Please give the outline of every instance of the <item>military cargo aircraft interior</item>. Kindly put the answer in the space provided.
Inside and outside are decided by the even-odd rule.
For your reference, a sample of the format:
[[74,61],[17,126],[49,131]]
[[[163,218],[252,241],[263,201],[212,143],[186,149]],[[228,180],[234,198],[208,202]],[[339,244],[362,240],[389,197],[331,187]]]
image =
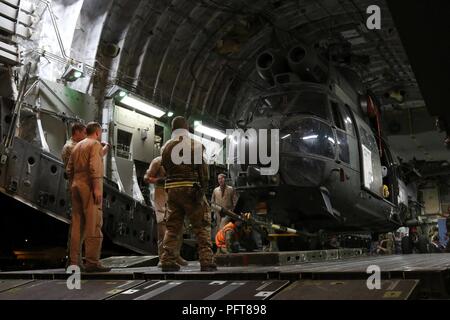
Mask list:
[[[0,0],[0,300],[255,300],[253,314],[265,315],[265,304],[272,300],[446,300],[450,298],[450,115],[447,106],[450,77],[447,13],[450,5],[445,1],[353,0]],[[179,315],[199,313],[191,305]],[[227,309],[225,313],[236,315],[236,309]]]

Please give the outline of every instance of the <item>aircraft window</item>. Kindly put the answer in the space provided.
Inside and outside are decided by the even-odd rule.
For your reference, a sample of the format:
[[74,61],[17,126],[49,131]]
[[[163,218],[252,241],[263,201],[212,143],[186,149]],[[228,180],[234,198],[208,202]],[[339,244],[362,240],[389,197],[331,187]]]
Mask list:
[[261,115],[269,110],[274,110],[284,113],[282,114],[299,113],[308,113],[316,115],[324,119],[329,119],[328,108],[328,100],[326,95],[322,93],[309,91],[302,91],[298,92],[292,92],[269,96],[262,98],[259,102],[258,110]]
[[354,136],[356,135],[355,132],[355,130],[353,122],[351,115],[351,111],[350,107],[346,104],[345,103],[345,108],[342,108],[342,114],[344,121],[345,126],[348,133]]
[[155,146],[160,148],[164,142],[164,127],[161,126],[157,124],[155,124],[155,137],[154,142],[155,140]]
[[360,124],[359,128],[361,139],[362,149],[364,185],[373,192],[381,196],[382,196],[383,192],[382,175],[381,166],[378,148],[376,141],[373,135],[369,130],[368,126]]
[[131,133],[118,129],[117,134],[116,156],[123,158],[128,159],[130,158],[130,149],[132,138],[132,133]]
[[323,122],[313,118],[306,118],[301,120],[300,120],[292,130],[285,131],[281,134],[282,144],[282,151],[287,152],[297,152],[313,154],[335,159],[335,153],[336,143],[333,131],[330,126]]
[[378,148],[374,137],[370,133],[366,131],[364,127],[360,126],[361,143],[371,150],[373,152],[377,151],[378,153]]
[[337,130],[336,133],[338,146],[339,148],[339,159],[344,162],[349,164],[350,162],[350,152],[348,143],[347,134],[344,132]]
[[336,127],[342,130],[345,130],[344,122],[341,112],[340,114],[339,106],[336,102],[332,101],[331,100],[331,105],[334,121]]

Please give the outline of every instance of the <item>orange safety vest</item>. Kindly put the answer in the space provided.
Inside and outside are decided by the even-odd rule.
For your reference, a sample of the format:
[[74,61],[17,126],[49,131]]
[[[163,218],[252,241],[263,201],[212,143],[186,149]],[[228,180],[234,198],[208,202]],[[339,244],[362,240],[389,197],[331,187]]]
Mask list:
[[215,239],[216,245],[219,248],[225,248],[227,247],[226,242],[226,233],[231,230],[236,231],[236,225],[232,222],[231,222],[226,225],[220,230],[218,232],[216,235]]

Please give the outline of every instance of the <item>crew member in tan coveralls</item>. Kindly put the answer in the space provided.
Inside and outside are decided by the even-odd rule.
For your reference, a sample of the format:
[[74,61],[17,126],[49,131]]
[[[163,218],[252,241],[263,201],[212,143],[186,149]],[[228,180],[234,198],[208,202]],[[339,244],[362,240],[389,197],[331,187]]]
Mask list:
[[79,141],[81,141],[86,138],[86,126],[83,124],[79,123],[75,123],[72,125],[71,132],[71,137],[66,143],[63,148],[61,157],[63,161],[64,165],[64,168],[66,168],[68,164],[73,149]]
[[86,272],[105,272],[110,271],[110,268],[103,267],[99,262],[103,237],[101,229],[102,225],[103,170],[103,150],[100,141],[102,129],[99,123],[89,123],[86,128],[87,138],[79,142],[74,148],[70,157],[67,168],[67,172],[70,181],[72,181],[71,189],[72,199],[72,216],[70,250],[70,264],[83,267],[82,263],[79,259],[81,248],[84,241],[85,245],[86,263],[84,267]]
[[[165,217],[166,213],[167,198],[167,194],[164,188],[166,176],[166,173],[161,163],[163,158],[160,156],[153,159],[144,177],[144,181],[151,184],[155,185],[154,193],[151,200],[153,207],[155,211],[158,229],[158,254],[161,260],[162,248],[163,240],[165,235],[166,229]],[[180,252],[182,241],[179,241],[180,246],[177,252],[177,263],[181,266],[186,266],[188,265],[187,261],[180,256]],[[160,262],[157,266],[161,266]]]
[[[74,123],[71,128],[71,138],[67,141],[62,150],[61,158],[64,164],[64,168],[66,169],[71,155],[74,148],[78,142],[86,138],[86,125],[79,123]],[[71,265],[70,264],[70,248],[71,228],[69,227],[68,235],[67,248],[67,258],[68,256],[67,266]],[[71,198],[71,181],[68,181],[67,187],[68,197]],[[79,260],[81,260],[81,251]]]
[[[71,139],[67,140],[62,150],[61,158],[62,158],[64,164],[64,168],[67,168],[68,163],[72,152],[77,143],[81,141],[86,138],[86,126],[80,123],[76,123],[72,125],[71,132]],[[101,144],[103,148],[103,155],[106,155],[108,153],[110,146],[107,142],[102,141]]]
[[[211,221],[208,207],[204,193],[208,183],[208,168],[202,156],[204,149],[203,145],[189,137],[188,125],[184,117],[175,117],[172,122],[172,139],[167,142],[162,151],[162,163],[167,175],[165,186],[168,193],[168,209],[166,221],[167,230],[163,242],[163,252],[161,258],[162,272],[177,271],[181,268],[176,262],[177,256],[176,252],[179,247],[180,236],[183,227],[184,217],[187,216],[191,223],[197,240],[201,271],[213,271],[218,270],[214,262],[211,247]],[[184,158],[181,162],[177,162],[180,156]]]
[[[211,203],[214,203],[226,209],[233,211],[236,205],[237,201],[237,196],[235,191],[233,187],[226,185],[225,181],[226,175],[224,174],[218,174],[218,180],[219,186],[214,189],[211,199]],[[219,212],[214,212],[215,222],[213,228],[212,235],[214,239],[216,235],[219,230],[220,230],[232,220],[227,216],[221,217]]]
[[[64,164],[64,168],[66,169],[71,155],[73,150],[77,143],[81,141],[86,138],[86,126],[81,123],[74,123],[71,128],[71,137],[66,143],[63,148],[61,156]],[[103,151],[103,155],[106,155],[110,147],[108,143],[102,141]],[[68,257],[70,257],[70,247],[71,229],[69,226],[68,238],[68,242],[67,247]],[[71,185],[72,183],[69,179],[68,186],[68,190],[69,198],[71,198]],[[81,260],[81,255],[80,259]]]

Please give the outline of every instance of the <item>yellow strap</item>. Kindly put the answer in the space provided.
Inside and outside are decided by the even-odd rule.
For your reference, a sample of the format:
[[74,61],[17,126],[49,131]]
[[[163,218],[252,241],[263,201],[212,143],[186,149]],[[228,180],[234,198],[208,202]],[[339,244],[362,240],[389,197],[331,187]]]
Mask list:
[[168,189],[182,187],[193,187],[194,183],[193,182],[185,181],[179,181],[175,182],[170,182],[165,184],[165,189]]
[[297,237],[300,235],[296,234],[284,233],[286,234],[268,234],[267,236],[271,238],[284,237]]

